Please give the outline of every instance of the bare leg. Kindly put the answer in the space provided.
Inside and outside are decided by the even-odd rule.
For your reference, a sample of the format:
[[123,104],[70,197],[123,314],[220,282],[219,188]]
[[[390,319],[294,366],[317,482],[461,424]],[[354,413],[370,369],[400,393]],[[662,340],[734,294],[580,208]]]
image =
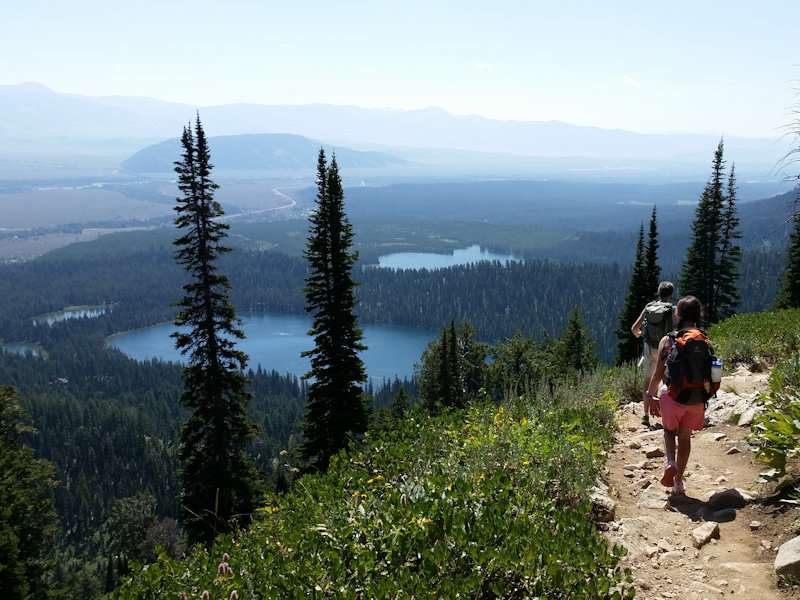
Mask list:
[[649,388],[651,381],[651,377],[645,377],[644,382],[644,390],[642,394],[643,407],[644,411],[644,415],[649,415],[650,403],[650,398],[646,394]]
[[684,472],[688,463],[691,449],[691,443],[692,429],[679,428],[677,433],[678,439],[677,458],[676,462],[677,466],[676,481],[682,481]]
[[[664,429],[664,441],[666,458],[668,462],[676,463],[676,437],[681,429],[677,431]],[[682,473],[679,466],[678,473]],[[688,459],[688,452],[687,454],[687,461]]]

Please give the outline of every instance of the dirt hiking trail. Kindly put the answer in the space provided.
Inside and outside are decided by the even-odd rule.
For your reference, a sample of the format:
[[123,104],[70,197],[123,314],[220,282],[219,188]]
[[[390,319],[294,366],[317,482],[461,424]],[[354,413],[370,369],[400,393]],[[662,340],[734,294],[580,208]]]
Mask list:
[[[768,373],[751,373],[741,368],[723,379],[717,398],[712,398],[707,411],[708,427],[693,434],[691,453],[685,476],[686,496],[674,496],[659,481],[664,469],[663,433],[661,429],[650,430],[641,424],[642,403],[631,404],[618,410],[619,430],[606,464],[608,491],[616,506],[613,519],[604,525],[606,538],[629,549],[621,563],[632,570],[637,599],[656,600],[675,598],[694,600],[721,598],[768,600],[794,597],[790,589],[780,588],[773,566],[778,546],[797,536],[797,509],[776,503],[765,486],[753,486],[754,479],[763,467],[754,461],[752,449],[746,441],[752,419],[751,401],[766,388]],[[660,419],[651,417],[651,425],[660,424]]]

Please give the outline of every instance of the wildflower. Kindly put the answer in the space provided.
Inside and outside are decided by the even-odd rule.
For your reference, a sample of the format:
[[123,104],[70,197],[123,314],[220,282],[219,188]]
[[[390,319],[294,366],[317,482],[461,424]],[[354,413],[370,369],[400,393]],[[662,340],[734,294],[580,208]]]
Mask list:
[[234,589],[233,591],[232,589],[230,596],[230,600],[238,600],[238,591]]
[[181,591],[178,596],[179,600],[187,600],[187,596],[185,591]]
[[204,590],[201,596],[201,600],[210,600],[210,595],[208,591],[209,590]]
[[499,424],[502,419],[504,411],[504,408],[501,406],[496,414],[495,413],[494,420],[495,424]]
[[285,450],[283,450],[280,452],[280,456],[285,456],[289,453]]
[[229,562],[230,558],[230,556],[227,552],[223,554],[222,561],[226,563]]

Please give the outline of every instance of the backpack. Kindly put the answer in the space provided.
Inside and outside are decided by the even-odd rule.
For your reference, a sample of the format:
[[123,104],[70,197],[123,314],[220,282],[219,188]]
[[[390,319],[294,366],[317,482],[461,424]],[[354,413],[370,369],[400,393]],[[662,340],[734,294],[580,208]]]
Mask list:
[[673,320],[673,307],[671,303],[659,301],[652,301],[645,306],[644,313],[644,318],[641,331],[645,342],[652,348],[657,348],[661,339],[674,329]]
[[669,333],[671,347],[666,362],[666,380],[669,396],[681,404],[696,404],[701,401],[706,405],[710,396],[715,395],[720,386],[720,382],[713,382],[711,373],[712,363],[716,358],[714,351],[704,331],[698,328],[687,328],[679,331]]

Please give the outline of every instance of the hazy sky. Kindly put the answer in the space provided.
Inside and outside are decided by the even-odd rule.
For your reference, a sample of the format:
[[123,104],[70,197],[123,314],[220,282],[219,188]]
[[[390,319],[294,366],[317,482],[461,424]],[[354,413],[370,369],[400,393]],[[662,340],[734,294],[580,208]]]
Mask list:
[[414,109],[437,106],[456,114],[476,114],[504,120],[558,121],[643,132],[692,132],[779,138],[790,120],[789,107],[800,101],[800,44],[797,37],[800,9],[799,0],[673,0],[669,2],[571,0],[481,0],[337,0],[193,0],[9,0],[0,9],[0,85],[36,81],[61,92],[89,95],[136,95],[189,104],[196,107],[241,102],[269,104],[345,103],[370,108]]

